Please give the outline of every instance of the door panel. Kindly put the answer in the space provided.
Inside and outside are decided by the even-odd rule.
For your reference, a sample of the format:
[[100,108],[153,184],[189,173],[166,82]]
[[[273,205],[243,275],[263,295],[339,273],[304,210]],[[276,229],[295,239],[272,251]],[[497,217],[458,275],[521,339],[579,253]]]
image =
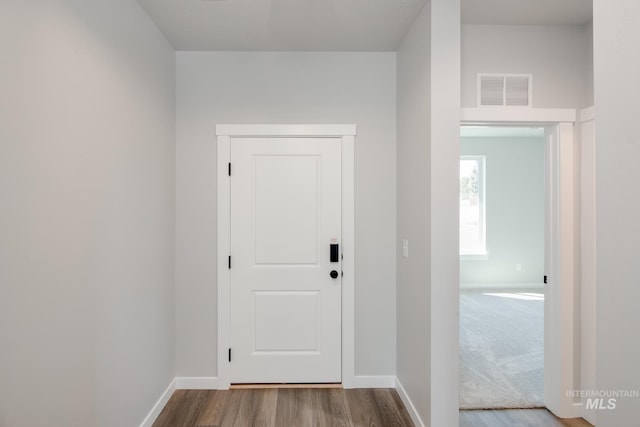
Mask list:
[[329,263],[329,243],[341,243],[341,140],[337,138],[234,138],[230,148],[233,171],[231,182],[231,346],[232,350],[231,383],[341,382],[341,278],[330,278],[330,270],[341,271],[341,262]]
[[302,292],[296,291],[261,292],[254,292],[255,312],[255,352],[265,352],[272,351],[276,352],[319,351],[320,319],[320,303],[319,292],[315,291]]
[[319,226],[318,219],[319,197],[318,188],[319,156],[290,156],[286,157],[260,156],[253,159],[255,199],[254,213],[255,229],[255,264],[318,264],[318,238]]

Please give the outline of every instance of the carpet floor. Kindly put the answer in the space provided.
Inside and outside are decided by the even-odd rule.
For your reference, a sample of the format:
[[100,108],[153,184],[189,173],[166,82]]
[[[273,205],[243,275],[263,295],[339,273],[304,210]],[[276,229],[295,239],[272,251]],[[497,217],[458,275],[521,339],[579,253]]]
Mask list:
[[533,290],[500,290],[496,291],[476,290],[461,290],[460,303],[460,409],[534,408],[543,406],[543,336],[544,303],[541,289]]

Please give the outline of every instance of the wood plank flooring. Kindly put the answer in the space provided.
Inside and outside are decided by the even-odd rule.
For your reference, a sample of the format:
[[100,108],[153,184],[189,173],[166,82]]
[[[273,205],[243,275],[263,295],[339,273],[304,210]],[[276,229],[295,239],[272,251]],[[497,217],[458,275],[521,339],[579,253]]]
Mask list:
[[339,388],[322,389],[318,388],[272,388],[268,389],[202,390],[176,390],[152,427],[305,427],[343,426],[348,427],[410,427],[414,426],[396,391],[392,389],[352,389],[346,390]]
[[[231,390],[176,390],[152,427],[322,427],[326,426],[361,427],[410,427],[414,426],[396,391],[391,389],[291,388],[271,388],[267,389],[244,388]],[[460,427],[594,427],[582,419],[560,420],[545,409],[523,409],[519,410],[460,410]]]
[[559,419],[546,409],[517,409],[513,410],[464,410],[460,411],[460,427],[594,427],[582,418],[570,419]]

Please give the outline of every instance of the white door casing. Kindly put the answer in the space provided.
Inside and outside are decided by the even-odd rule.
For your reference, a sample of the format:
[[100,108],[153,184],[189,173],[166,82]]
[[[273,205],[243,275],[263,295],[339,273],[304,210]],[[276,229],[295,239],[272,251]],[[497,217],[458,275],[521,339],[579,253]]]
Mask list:
[[[218,125],[218,345],[218,388],[225,389],[232,383],[313,382],[341,382],[346,389],[353,386],[354,329],[353,218],[353,159],[354,125]],[[341,244],[342,262],[329,263],[329,243],[334,238]],[[345,274],[335,280],[330,277],[329,272],[334,269]],[[228,173],[228,162],[232,162],[232,177]],[[227,268],[230,254],[232,269]],[[248,215],[235,213],[249,210]],[[230,347],[232,362],[228,361]]]
[[581,415],[568,392],[576,388],[576,379],[574,375],[576,353],[575,348],[575,281],[574,272],[576,259],[575,248],[575,169],[574,158],[575,154],[574,125],[577,119],[576,110],[570,109],[500,108],[462,108],[462,125],[527,126],[545,126],[546,152],[546,179],[545,260],[545,273],[548,277],[548,283],[545,287],[544,350],[544,405],[560,418],[572,418]]
[[[581,248],[579,260],[581,265],[579,293],[580,306],[579,319],[580,344],[578,353],[580,357],[580,388],[584,390],[593,390],[597,389],[595,380],[596,366],[596,346],[595,342],[596,330],[595,318],[596,294],[595,271],[596,259],[596,237],[595,198],[596,194],[595,171],[596,166],[595,151],[595,111],[594,106],[581,110],[579,115],[580,137],[579,141],[580,151],[579,169],[580,173],[580,208]],[[580,407],[583,411],[578,414],[593,425],[597,425],[597,409],[587,408],[588,398],[582,398]]]
[[568,393],[576,388],[576,381],[574,369],[576,361],[575,340],[575,275],[575,178],[574,165],[575,147],[573,123],[559,123],[545,130],[546,146],[547,182],[547,202],[545,248],[545,273],[548,277],[548,282],[545,286],[544,331],[544,403],[548,409],[560,418],[571,418],[577,415],[577,408]]

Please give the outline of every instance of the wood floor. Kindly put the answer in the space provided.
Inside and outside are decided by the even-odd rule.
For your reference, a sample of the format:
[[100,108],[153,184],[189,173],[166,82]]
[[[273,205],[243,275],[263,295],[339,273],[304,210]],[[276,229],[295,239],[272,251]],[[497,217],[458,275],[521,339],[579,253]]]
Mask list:
[[517,409],[515,410],[464,410],[460,411],[460,427],[594,427],[583,419],[558,419],[546,409]]
[[[328,426],[359,427],[414,427],[410,417],[395,390],[388,389],[293,388],[272,388],[266,389],[204,390],[176,390],[154,424],[153,427],[320,427]],[[560,420],[545,409],[525,409],[521,410],[460,410],[460,427],[594,427],[582,419]]]
[[191,390],[176,390],[152,427],[218,427],[226,426],[249,427],[321,427],[327,426],[406,427],[414,426],[396,391],[392,389],[353,389],[345,390],[340,388],[320,389],[284,389]]

